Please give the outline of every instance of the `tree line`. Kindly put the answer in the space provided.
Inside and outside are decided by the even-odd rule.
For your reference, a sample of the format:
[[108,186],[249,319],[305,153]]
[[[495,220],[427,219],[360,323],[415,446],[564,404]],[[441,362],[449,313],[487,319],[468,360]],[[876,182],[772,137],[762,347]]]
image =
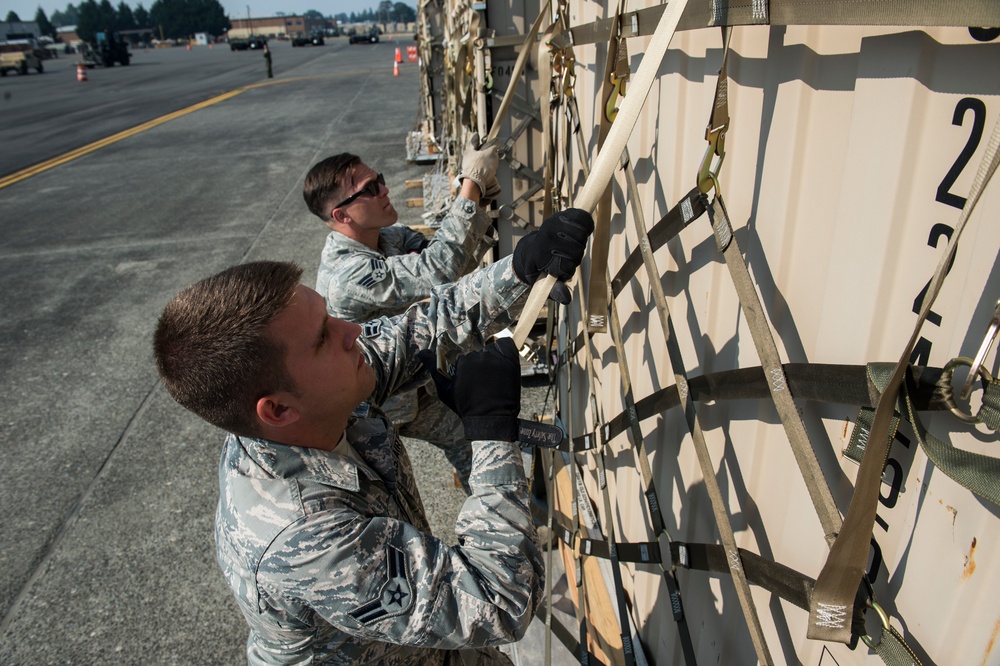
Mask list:
[[376,22],[380,23],[395,22],[416,22],[416,10],[411,6],[401,2],[393,2],[389,0],[382,0],[376,9],[368,9],[360,12],[340,13],[332,17],[343,23],[353,23]]
[[[223,35],[232,25],[219,0],[155,0],[147,11],[141,2],[134,10],[123,0],[115,8],[109,0],[84,0],[77,5],[69,3],[63,11],[55,10],[50,18],[40,6],[33,17],[42,34],[57,39],[57,28],[76,25],[76,34],[84,41],[93,41],[96,33],[106,29],[113,31],[144,29],[153,30],[156,37],[175,38],[186,38],[201,31],[213,35]],[[329,16],[343,22],[412,22],[416,20],[416,9],[404,3],[382,0],[377,8]],[[6,18],[9,23],[22,21],[15,12],[9,11]],[[304,15],[320,19],[324,16],[316,10],[308,10]]]
[[[64,11],[55,10],[50,19],[40,6],[34,17],[41,34],[56,38],[58,27],[76,26],[76,33],[82,40],[90,42],[94,40],[96,33],[105,30],[116,31],[142,29],[153,29],[155,36],[170,38],[184,38],[199,32],[220,35],[227,31],[231,25],[222,5],[216,0],[155,0],[147,11],[141,2],[134,11],[124,0],[115,8],[109,0],[85,0],[78,5],[68,4]],[[6,21],[21,21],[15,12],[9,12]]]

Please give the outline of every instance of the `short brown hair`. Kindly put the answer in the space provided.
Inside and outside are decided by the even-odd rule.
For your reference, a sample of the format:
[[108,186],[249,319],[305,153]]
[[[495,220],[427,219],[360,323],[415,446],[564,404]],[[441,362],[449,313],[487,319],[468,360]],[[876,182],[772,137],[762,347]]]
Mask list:
[[294,264],[282,262],[254,262],[234,266],[185,288],[163,309],[154,336],[154,354],[160,377],[171,396],[180,404],[210,423],[238,435],[259,436],[259,428],[256,416],[256,403],[259,398],[277,391],[295,391],[295,385],[285,366],[283,345],[268,335],[267,327],[287,306],[301,277],[302,269]]
[[344,190],[341,184],[342,177],[361,161],[358,156],[348,153],[342,153],[326,158],[312,167],[305,178],[303,194],[307,206],[311,212],[325,221],[331,220],[331,211],[335,203],[343,199]]

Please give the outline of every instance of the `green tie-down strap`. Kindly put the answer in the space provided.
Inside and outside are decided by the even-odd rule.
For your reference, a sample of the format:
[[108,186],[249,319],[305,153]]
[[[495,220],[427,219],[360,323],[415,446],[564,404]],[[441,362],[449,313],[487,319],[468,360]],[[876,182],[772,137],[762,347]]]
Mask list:
[[[926,430],[919,418],[910,396],[910,381],[903,381],[899,397],[907,418],[913,426],[917,439],[925,453],[935,466],[952,479],[977,495],[1000,506],[1000,458],[980,454],[960,449],[938,439]],[[977,418],[995,431],[1000,423],[1000,387],[990,378],[984,391],[983,404]],[[894,366],[886,363],[868,364],[868,375],[875,388],[881,393],[891,376]],[[859,418],[859,426],[864,415],[864,408]]]
[[993,380],[987,382],[983,397],[983,403],[978,415],[979,420],[989,428],[995,432],[1000,430],[1000,382]]
[[888,629],[884,630],[880,642],[871,647],[887,666],[920,666],[921,663],[913,651],[906,644],[902,637],[891,625]]

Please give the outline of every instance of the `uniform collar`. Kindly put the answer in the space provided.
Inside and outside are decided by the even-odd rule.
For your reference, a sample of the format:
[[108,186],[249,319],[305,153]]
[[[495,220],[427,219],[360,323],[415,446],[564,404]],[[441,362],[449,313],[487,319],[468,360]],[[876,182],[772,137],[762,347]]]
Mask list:
[[[232,436],[250,459],[265,475],[273,478],[310,480],[352,491],[356,491],[360,489],[359,474],[363,474],[370,479],[379,479],[375,473],[348,455],[337,452],[305,447],[291,446],[265,439]],[[346,443],[346,430],[340,441]]]

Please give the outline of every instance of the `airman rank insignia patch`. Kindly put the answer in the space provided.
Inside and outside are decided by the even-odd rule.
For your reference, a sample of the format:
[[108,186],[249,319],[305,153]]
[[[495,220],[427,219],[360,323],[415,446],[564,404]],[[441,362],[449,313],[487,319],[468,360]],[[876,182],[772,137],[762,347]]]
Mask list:
[[377,337],[380,335],[382,327],[382,320],[372,320],[364,323],[362,327],[362,335],[366,338],[372,338]]
[[376,598],[364,604],[350,613],[353,618],[363,624],[369,624],[383,618],[402,614],[410,609],[413,603],[412,587],[404,553],[400,550],[392,546],[386,546],[387,566],[387,579],[381,588]]
[[377,258],[370,259],[371,271],[358,282],[359,285],[369,288],[385,279],[388,275],[388,271],[386,263],[383,259]]

